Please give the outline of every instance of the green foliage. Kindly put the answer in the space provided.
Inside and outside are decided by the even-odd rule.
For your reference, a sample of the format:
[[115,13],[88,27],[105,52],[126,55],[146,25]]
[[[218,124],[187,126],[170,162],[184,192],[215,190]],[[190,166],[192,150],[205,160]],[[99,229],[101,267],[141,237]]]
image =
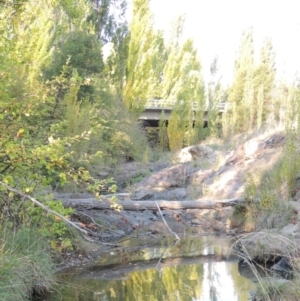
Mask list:
[[105,43],[112,41],[117,34],[121,27],[127,26],[126,21],[126,16],[127,0],[89,0],[91,7],[91,14],[88,16],[87,21],[92,23],[94,31],[97,35],[98,39]]
[[95,35],[89,34],[82,31],[76,31],[68,33],[64,40],[58,49],[53,53],[54,59],[49,68],[46,72],[49,78],[56,75],[59,75],[61,71],[63,66],[68,62],[67,67],[67,73],[70,77],[72,75],[73,69],[76,69],[80,77],[91,76],[91,75],[100,73],[103,69],[103,63],[101,49],[101,44],[97,39]]
[[197,57],[197,52],[194,48],[192,40],[187,40],[182,47],[178,49],[171,47],[163,72],[164,76],[164,80],[162,92],[162,97],[165,99],[194,102],[200,105],[199,110],[204,106],[204,87],[201,76],[201,65]]
[[283,152],[284,155],[280,159],[272,168],[264,174],[260,176],[262,180],[253,181],[255,180],[250,176],[245,187],[244,195],[247,201],[246,205],[242,205],[235,208],[234,217],[238,224],[242,225],[249,230],[253,230],[257,228],[271,228],[284,226],[289,223],[292,216],[292,211],[288,204],[288,200],[290,200],[299,176],[300,166],[300,160],[298,150],[299,145],[295,133],[289,132],[287,135],[287,140]]
[[[38,233],[44,237],[59,239],[60,240],[68,234],[69,230],[65,223],[66,222],[61,221],[60,218],[54,215],[50,215],[43,210],[42,208],[30,205],[27,209],[30,220],[30,223],[34,226],[39,227]],[[64,208],[63,204],[59,201],[52,200],[48,200],[43,203],[49,208],[54,211],[67,218],[69,218],[74,211],[72,208]]]
[[80,0],[60,0],[60,4],[62,8],[72,23],[79,23],[85,18],[85,14],[89,11],[88,6],[86,3],[86,1]]
[[[99,76],[103,69],[103,63],[100,43],[94,36],[78,31],[60,36],[61,44],[55,52],[49,51],[50,43],[56,41],[57,35],[53,41],[53,31],[58,28],[55,22],[60,23],[61,19],[56,19],[55,9],[60,9],[53,3],[27,1],[13,19],[7,18],[12,26],[7,26],[5,19],[11,15],[10,7],[2,11],[4,18],[0,20],[0,29],[6,38],[0,41],[0,53],[3,63],[0,70],[2,80],[0,86],[1,99],[0,106],[0,180],[24,192],[34,196],[49,188],[60,189],[65,185],[72,182],[83,190],[88,190],[98,194],[105,190],[116,191],[116,185],[112,179],[99,180],[93,177],[90,171],[96,175],[98,167],[103,164],[103,152],[107,151],[106,147],[98,147],[104,144],[123,147],[122,153],[115,151],[116,157],[137,156],[132,150],[136,145],[130,130],[121,130],[122,121],[111,122],[118,119],[116,111],[109,112],[109,101],[113,99],[104,80],[94,79],[95,85],[88,80],[90,76]],[[64,224],[11,192],[1,191],[1,222],[16,230],[25,225],[35,225],[41,230],[43,235],[61,240],[61,247],[68,231]],[[38,197],[40,201],[65,216],[73,213],[68,209],[64,209],[61,203]],[[50,79],[45,84],[40,73],[45,70]],[[52,53],[54,57],[52,68],[44,69],[45,64],[50,62]],[[121,143],[128,134],[128,144]],[[90,102],[92,95],[95,103]]]
[[123,96],[126,107],[137,114],[143,111],[146,101],[154,97],[156,93],[158,75],[157,77],[158,69],[154,68],[157,61],[157,57],[161,55],[160,50],[161,50],[162,34],[160,33],[156,33],[153,29],[153,18],[150,11],[150,0],[135,0],[133,3],[133,17],[130,26],[130,37],[128,49],[127,71],[126,78],[126,83],[124,89]]
[[274,52],[270,40],[265,40],[261,50],[259,61],[256,63],[254,59],[253,32],[252,28],[250,28],[244,32],[242,39],[238,57],[235,64],[235,78],[233,84],[228,92],[229,96],[229,102],[235,105],[233,115],[236,122],[227,125],[227,128],[231,128],[230,131],[235,133],[249,131],[255,128],[260,128],[263,123],[267,121],[269,115],[272,111],[273,104],[272,95],[272,91],[274,90],[275,70]]
[[165,112],[163,111],[160,117],[159,124],[159,146],[163,151],[168,149],[168,135],[166,123],[165,116]]
[[54,266],[52,262],[47,242],[41,237],[37,233],[36,229],[32,228],[25,228],[17,232],[17,233],[6,230],[3,224],[0,230],[0,275],[0,299],[10,301],[22,301],[29,300],[32,296],[32,291],[34,287],[36,291],[42,291],[51,289],[53,287],[55,278],[54,275]]
[[177,108],[173,109],[169,119],[169,121],[167,129],[169,141],[169,146],[171,151],[175,151],[179,150],[183,147],[184,137],[186,129],[186,120],[182,118],[182,109],[181,111],[182,106],[178,106]]
[[82,100],[86,98],[90,100],[94,100],[95,87],[94,86],[95,83],[93,77],[100,74],[104,68],[103,60],[102,56],[101,45],[96,36],[82,31],[75,31],[69,33],[65,38],[57,50],[53,53],[54,59],[45,70],[45,74],[46,78],[51,79],[56,76],[58,76],[62,73],[63,77],[70,79],[73,75],[73,70],[76,69],[79,77],[84,84],[79,87],[78,94],[78,99]]
[[111,84],[118,98],[122,99],[124,84],[123,80],[124,80],[126,73],[126,67],[128,55],[129,34],[127,26],[123,26],[118,29],[115,34],[112,41],[113,46],[110,54],[106,60],[105,65],[105,70]]

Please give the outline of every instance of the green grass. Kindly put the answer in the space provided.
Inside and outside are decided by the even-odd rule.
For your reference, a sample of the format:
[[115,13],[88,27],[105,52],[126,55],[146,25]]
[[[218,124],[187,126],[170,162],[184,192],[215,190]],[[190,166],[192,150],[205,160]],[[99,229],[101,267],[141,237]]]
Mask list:
[[21,301],[30,300],[33,292],[33,289],[37,291],[49,290],[54,285],[54,266],[52,262],[50,253],[47,249],[47,243],[37,235],[35,229],[22,229],[15,233],[6,230],[0,229],[0,300],[5,301]]

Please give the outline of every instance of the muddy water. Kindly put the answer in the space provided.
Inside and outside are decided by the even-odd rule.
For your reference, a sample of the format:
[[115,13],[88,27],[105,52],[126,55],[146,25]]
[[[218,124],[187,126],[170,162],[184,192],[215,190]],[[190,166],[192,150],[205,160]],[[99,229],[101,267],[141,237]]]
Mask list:
[[[56,292],[42,299],[48,301],[56,301],[60,300],[69,301],[152,301],[168,300],[173,301],[245,301],[249,299],[249,292],[253,287],[253,283],[239,274],[237,260],[230,256],[228,257],[231,243],[228,237],[197,237],[190,235],[182,238],[176,244],[173,237],[164,238],[154,242],[148,238],[128,239],[123,242],[124,247],[107,253],[91,264],[79,267],[65,271],[59,275],[61,283]],[[143,249],[139,247],[143,244]]]

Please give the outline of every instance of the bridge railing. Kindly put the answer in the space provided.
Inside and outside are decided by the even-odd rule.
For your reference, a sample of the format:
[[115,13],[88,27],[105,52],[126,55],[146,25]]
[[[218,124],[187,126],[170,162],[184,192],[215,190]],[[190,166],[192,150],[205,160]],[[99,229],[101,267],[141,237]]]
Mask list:
[[[164,109],[170,108],[170,109],[174,107],[178,102],[178,101],[173,100],[155,99],[150,99],[152,100],[148,100],[145,106],[147,108],[166,108]],[[230,107],[230,104],[225,102],[221,102],[217,104],[217,107],[219,111],[224,112]],[[194,101],[192,103],[191,101],[192,109],[192,110],[196,111],[201,109],[199,103],[200,102]],[[211,109],[209,108],[208,108],[205,104],[202,108],[203,111]],[[182,105],[184,101],[179,101]]]

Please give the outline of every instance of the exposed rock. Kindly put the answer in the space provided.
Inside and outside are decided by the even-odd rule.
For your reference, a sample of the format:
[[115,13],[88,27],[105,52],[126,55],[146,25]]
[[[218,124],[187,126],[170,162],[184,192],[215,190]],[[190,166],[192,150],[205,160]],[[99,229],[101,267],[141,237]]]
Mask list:
[[270,148],[279,147],[284,145],[285,143],[285,136],[282,134],[277,134],[279,133],[275,134],[268,138],[266,142],[266,146]]
[[226,164],[224,165],[230,165],[234,164],[239,161],[241,161],[244,157],[245,154],[244,145],[241,145],[233,151],[232,152],[228,159],[226,160]]
[[109,176],[109,172],[106,171],[102,171],[98,173],[99,177],[104,178]]
[[297,191],[293,197],[293,199],[300,202],[300,189],[298,190]]
[[289,204],[296,212],[296,213],[300,213],[300,201],[290,201]]
[[299,239],[300,238],[299,225],[300,224],[289,224],[285,226],[285,227],[279,232],[286,237],[291,236],[296,237],[297,235]]
[[264,149],[266,148],[267,144],[265,141],[257,140],[258,139],[253,139],[248,141],[236,148],[226,161],[226,165],[229,165],[234,164],[240,161],[253,160],[253,159],[261,157],[263,154]]
[[186,198],[187,197],[187,193],[185,188],[175,188],[175,189],[160,191],[162,192],[156,192],[155,195],[155,199],[173,200],[182,200]]
[[176,161],[180,163],[184,163],[193,161],[198,160],[202,160],[200,161],[211,163],[215,161],[217,157],[215,153],[211,148],[204,145],[199,144],[199,145],[192,146],[182,149],[176,157]]
[[180,187],[186,187],[188,178],[194,171],[193,167],[187,164],[179,164],[166,168],[154,174],[153,174],[134,185],[132,187],[135,191],[139,191],[143,190],[160,192],[166,189],[172,189]]
[[209,179],[213,179],[213,177],[216,173],[214,170],[210,169],[196,169],[188,178],[188,184],[191,185],[201,185],[204,181]]
[[[280,154],[275,147],[282,146],[285,140],[283,135],[276,134],[268,138],[260,139],[254,138],[242,144],[224,158],[224,164],[219,166],[219,170],[209,169],[202,164],[204,161],[210,163],[217,160],[223,161],[221,153],[217,153],[209,147],[201,144],[185,148],[177,155],[177,159],[182,163],[170,166],[170,162],[158,165],[144,164],[135,164],[131,163],[124,165],[124,171],[117,174],[117,179],[121,177],[127,178],[127,186],[130,186],[130,190],[138,199],[161,199],[170,200],[175,199],[180,200],[188,198],[189,199],[207,198],[216,199],[233,198],[240,197],[244,191],[244,187],[249,175],[259,173],[273,166]],[[140,198],[139,192],[146,194]]]
[[278,257],[296,257],[300,252],[300,239],[288,239],[286,235],[280,234],[278,230],[271,231],[265,231],[255,232],[247,235],[239,239],[237,246],[238,255],[257,262],[262,262],[273,261]]
[[116,168],[114,172],[113,177],[116,182],[118,187],[120,188],[124,188],[133,184],[137,182],[150,175],[151,173],[156,172],[168,166],[172,163],[165,161],[166,162],[160,161],[159,162],[153,163],[148,163],[132,162],[121,165]]
[[141,191],[139,192],[131,199],[136,200],[148,200],[152,198],[153,198],[153,194],[145,191]]
[[244,144],[245,154],[245,160],[249,160],[260,157],[263,153],[263,149],[264,150],[266,146],[266,142],[262,141],[250,140]]
[[272,271],[277,275],[284,278],[288,279],[291,278],[293,270],[292,265],[289,259],[284,257],[283,257],[276,263],[271,267],[271,271]]

